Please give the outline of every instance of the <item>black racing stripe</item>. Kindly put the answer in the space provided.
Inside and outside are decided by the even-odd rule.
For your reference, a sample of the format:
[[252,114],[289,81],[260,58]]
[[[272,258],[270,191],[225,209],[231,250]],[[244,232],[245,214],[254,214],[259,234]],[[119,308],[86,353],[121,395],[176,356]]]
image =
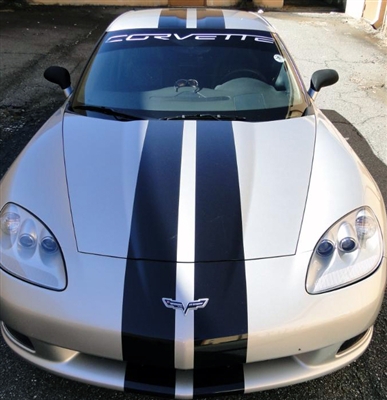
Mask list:
[[175,395],[175,388],[176,374],[174,369],[167,369],[143,367],[137,365],[135,366],[128,366],[126,370],[125,381],[125,391],[131,391],[141,393],[155,394],[156,393],[162,396],[166,395],[170,397]]
[[[162,297],[175,298],[176,288],[177,227],[179,195],[183,121],[150,121],[146,135],[140,164],[136,188],[125,278],[122,321],[122,335],[123,357],[127,362],[170,367],[174,366],[175,311],[165,307],[162,301]],[[152,260],[170,260],[168,261],[150,261]]]
[[160,14],[158,28],[186,28],[187,13],[187,9],[163,9]]
[[[235,365],[243,363],[246,361],[247,342],[247,335],[239,334],[229,337],[213,337],[213,332],[211,332],[211,328],[213,329],[214,325],[208,329],[207,335],[212,339],[195,339],[195,366],[201,368],[208,366],[219,367],[226,365]],[[228,315],[226,317],[235,319],[236,316]],[[230,324],[223,321],[222,326]]]
[[223,393],[228,393],[232,392],[233,394],[244,393],[244,378],[243,365],[235,365],[237,366],[218,368],[210,368],[194,370],[194,396],[202,396],[210,394]]
[[[194,359],[195,367],[218,365],[220,358],[225,365],[246,362],[247,342],[247,300],[244,257],[241,208],[236,152],[231,122],[220,122],[198,121],[197,126],[196,193],[195,260],[195,299],[208,298],[209,302],[206,307],[195,312],[195,350]],[[208,344],[223,342],[223,347],[218,345],[207,346]],[[220,338],[228,338],[222,341],[214,340]]]
[[248,328],[246,284],[244,262],[227,262],[201,263],[195,265],[195,299],[204,298],[210,299],[206,307],[195,311],[194,352],[194,365],[196,369],[208,366],[212,366],[242,364],[246,362],[247,352],[247,334]]
[[221,10],[215,10],[206,9],[202,10],[197,10],[197,28],[202,29],[225,29],[225,21],[223,13]]
[[196,237],[195,258],[196,262],[207,261],[234,260],[244,260],[242,227],[241,204],[239,189],[239,183],[236,154],[232,127],[232,123],[227,121],[219,121],[215,123],[211,121],[197,121],[197,154],[196,177],[196,228],[195,233]]
[[182,143],[183,121],[150,121],[147,130],[139,170],[133,210],[130,241],[128,254],[128,258],[137,259],[145,259],[175,261],[177,250],[177,234],[180,176]]
[[162,297],[174,298],[176,291],[176,263],[162,263],[137,260],[128,260],[125,281],[122,323],[122,341],[123,359],[133,364],[174,368],[175,311],[165,307],[162,301]]

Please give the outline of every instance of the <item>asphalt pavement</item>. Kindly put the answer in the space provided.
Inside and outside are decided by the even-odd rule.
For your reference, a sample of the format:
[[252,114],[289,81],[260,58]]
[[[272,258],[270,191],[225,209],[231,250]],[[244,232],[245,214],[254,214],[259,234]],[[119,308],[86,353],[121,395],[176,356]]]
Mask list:
[[[21,3],[0,0],[0,178],[43,122],[59,107],[64,100],[61,90],[43,79],[42,73],[49,65],[62,65],[70,71],[73,82],[76,82],[95,43],[114,17],[129,9],[124,7],[67,7],[39,6],[27,7]],[[339,71],[341,78],[338,84],[321,92],[317,102],[361,158],[374,177],[387,201],[387,92],[386,82],[387,60],[387,43],[365,24],[341,14],[326,12],[300,12],[293,9],[286,12],[268,12],[264,14],[279,31],[299,67],[306,86],[313,71],[323,68],[333,68]],[[374,400],[387,399],[387,296],[376,324],[373,341],[364,355],[350,366],[335,373],[313,381],[285,388],[242,396],[226,396],[221,399],[267,399],[274,400],[353,399]],[[60,378],[40,370],[21,360],[9,350],[0,338],[0,399],[78,400],[121,399],[146,399],[150,397],[122,393],[98,388]]]

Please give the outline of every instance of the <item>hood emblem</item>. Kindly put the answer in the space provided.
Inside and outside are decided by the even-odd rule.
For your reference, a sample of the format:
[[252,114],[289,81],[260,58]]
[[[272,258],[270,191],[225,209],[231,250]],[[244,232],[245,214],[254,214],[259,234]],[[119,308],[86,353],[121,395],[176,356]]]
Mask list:
[[176,310],[180,310],[186,315],[189,310],[193,310],[194,311],[200,308],[205,308],[209,300],[208,298],[201,299],[195,300],[190,302],[185,306],[182,302],[168,298],[162,298],[162,300],[164,304],[167,308],[175,309]]

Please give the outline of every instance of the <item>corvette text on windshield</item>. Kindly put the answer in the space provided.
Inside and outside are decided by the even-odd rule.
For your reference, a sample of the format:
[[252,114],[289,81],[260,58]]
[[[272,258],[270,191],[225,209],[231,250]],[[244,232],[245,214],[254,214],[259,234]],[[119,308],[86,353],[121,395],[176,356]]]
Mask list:
[[113,43],[127,41],[143,41],[151,39],[167,41],[172,40],[176,40],[181,41],[188,40],[207,41],[222,40],[226,41],[239,39],[241,41],[251,40],[264,43],[274,43],[273,37],[258,35],[235,33],[229,34],[199,33],[201,34],[194,33],[180,36],[179,34],[175,33],[136,33],[134,34],[122,34],[109,37],[104,43]]

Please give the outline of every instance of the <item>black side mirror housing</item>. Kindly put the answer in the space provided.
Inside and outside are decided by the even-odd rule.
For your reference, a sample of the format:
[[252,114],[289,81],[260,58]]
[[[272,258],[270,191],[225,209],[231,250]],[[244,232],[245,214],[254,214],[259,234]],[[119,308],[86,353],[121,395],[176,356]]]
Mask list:
[[62,88],[66,97],[69,97],[72,92],[71,81],[70,75],[67,69],[57,66],[52,66],[48,68],[47,68],[44,73],[44,78],[50,82],[57,84]]
[[313,100],[317,97],[318,92],[324,87],[330,86],[334,84],[339,80],[339,76],[336,70],[330,69],[326,69],[322,70],[318,70],[312,74],[310,88],[308,93]]

